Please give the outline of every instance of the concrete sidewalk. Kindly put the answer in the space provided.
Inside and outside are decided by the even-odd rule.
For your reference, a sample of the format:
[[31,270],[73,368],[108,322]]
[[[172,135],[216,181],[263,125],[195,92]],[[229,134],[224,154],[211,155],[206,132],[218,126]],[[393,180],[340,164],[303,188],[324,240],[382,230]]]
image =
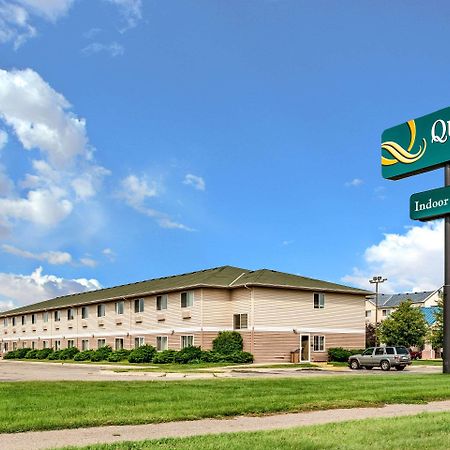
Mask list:
[[166,437],[182,437],[215,433],[221,433],[245,431],[255,431],[279,429],[359,419],[389,417],[418,414],[424,412],[437,412],[450,411],[450,400],[422,404],[401,404],[389,405],[379,408],[363,408],[341,409],[272,415],[259,417],[240,416],[228,419],[208,419],[189,421],[142,425],[116,426],[20,433],[12,434],[0,434],[0,450],[33,450],[55,448],[67,446],[83,446],[99,443],[110,443],[124,441],[136,441],[148,439],[158,439]]

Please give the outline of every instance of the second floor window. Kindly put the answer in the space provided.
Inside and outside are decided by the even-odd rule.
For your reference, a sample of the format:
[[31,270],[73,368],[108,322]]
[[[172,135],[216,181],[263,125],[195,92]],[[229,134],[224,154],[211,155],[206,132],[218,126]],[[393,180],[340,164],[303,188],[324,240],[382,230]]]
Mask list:
[[135,313],[142,313],[144,310],[144,299],[142,298],[138,299],[137,298],[134,302],[134,309]]
[[32,324],[36,324],[36,314],[32,314],[31,317],[31,322]]
[[120,314],[118,315],[124,314],[124,301],[119,301],[115,303],[115,310],[116,314]]
[[69,321],[74,319],[74,310],[73,308],[69,308],[67,311],[67,320],[69,320]]
[[4,318],[3,321],[4,327],[7,327],[8,325],[8,318]]
[[233,317],[233,325],[235,330],[243,329],[247,329],[248,327],[248,314],[234,314]]
[[325,305],[325,297],[323,293],[314,293],[314,308],[317,309],[323,309]]
[[162,294],[164,295],[158,295],[156,298],[156,308],[158,311],[167,309],[167,302],[168,298],[167,294]]
[[81,312],[81,318],[83,319],[87,319],[89,314],[88,313],[88,308],[87,306],[83,306]]
[[49,315],[48,311],[46,311],[42,313],[42,318],[44,323],[47,323],[49,319]]
[[16,326],[16,317],[12,317],[12,326]]
[[24,325],[26,324],[26,317],[24,314],[21,318],[21,322],[23,326]]
[[192,307],[193,305],[194,299],[194,295],[193,291],[190,291],[186,292],[182,292],[181,295],[181,307],[183,308]]
[[58,310],[57,309],[54,313],[54,320],[55,322],[59,322],[61,319],[60,311]]
[[97,317],[104,317],[105,315],[105,304],[101,304],[97,305]]

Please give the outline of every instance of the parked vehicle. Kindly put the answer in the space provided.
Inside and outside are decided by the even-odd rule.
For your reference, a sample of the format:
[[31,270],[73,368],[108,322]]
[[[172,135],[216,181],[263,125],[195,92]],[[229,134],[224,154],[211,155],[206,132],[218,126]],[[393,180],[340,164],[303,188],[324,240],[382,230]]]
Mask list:
[[409,349],[411,350],[409,350],[412,361],[413,360],[423,359],[422,358],[422,351],[420,350],[417,351]]
[[374,367],[379,367],[384,371],[389,371],[393,367],[397,370],[402,371],[406,366],[411,364],[411,359],[410,354],[407,348],[402,346],[388,346],[386,347],[371,347],[366,349],[363,353],[350,356],[348,362],[350,368],[354,370],[365,368],[370,370]]

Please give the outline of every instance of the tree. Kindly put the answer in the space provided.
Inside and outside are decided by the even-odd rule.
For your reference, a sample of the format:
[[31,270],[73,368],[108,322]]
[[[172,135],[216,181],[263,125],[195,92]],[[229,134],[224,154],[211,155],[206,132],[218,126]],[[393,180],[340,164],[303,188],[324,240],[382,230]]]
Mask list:
[[371,323],[366,323],[366,347],[374,347],[376,344],[376,340],[375,325]]
[[396,311],[391,314],[389,318],[385,319],[378,328],[378,336],[380,341],[387,345],[402,345],[406,347],[410,347],[415,346],[420,347],[423,345],[427,331],[427,324],[421,310],[412,306],[412,302],[409,300],[401,303]]
[[428,335],[428,339],[431,344],[433,349],[441,349],[443,346],[443,300],[441,296],[438,301],[438,309],[434,313],[435,319],[435,323],[431,327]]

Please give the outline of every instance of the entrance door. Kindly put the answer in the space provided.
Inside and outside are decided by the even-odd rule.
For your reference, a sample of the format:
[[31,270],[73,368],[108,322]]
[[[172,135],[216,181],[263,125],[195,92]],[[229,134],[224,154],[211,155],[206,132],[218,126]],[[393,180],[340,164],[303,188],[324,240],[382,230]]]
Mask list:
[[309,362],[310,360],[310,335],[308,334],[303,334],[301,335],[300,336],[300,362]]

